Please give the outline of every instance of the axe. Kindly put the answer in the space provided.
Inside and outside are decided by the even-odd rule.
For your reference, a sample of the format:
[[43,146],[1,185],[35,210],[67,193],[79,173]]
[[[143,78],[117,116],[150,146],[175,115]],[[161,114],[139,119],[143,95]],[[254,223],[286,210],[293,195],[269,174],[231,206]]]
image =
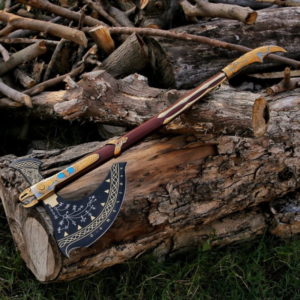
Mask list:
[[92,244],[97,240],[110,228],[117,216],[122,204],[125,194],[126,181],[125,172],[126,162],[117,163],[113,164],[109,173],[103,182],[94,192],[80,200],[76,201],[65,199],[56,194],[57,191],[79,177],[100,166],[111,159],[118,156],[138,141],[172,121],[176,117],[185,111],[206,94],[213,90],[223,82],[229,79],[242,69],[255,62],[263,62],[263,58],[270,53],[278,51],[285,52],[283,48],[276,46],[264,46],[252,50],[230,64],[217,74],[200,85],[166,109],[138,127],[118,138],[111,140],[102,148],[84,157],[67,168],[48,178],[44,179],[40,172],[40,167],[44,162],[31,158],[18,159],[9,166],[20,172],[31,186],[20,194],[19,199],[23,206],[28,208],[42,202],[52,221],[58,247],[65,256],[69,257],[71,250],[81,247],[86,247]]

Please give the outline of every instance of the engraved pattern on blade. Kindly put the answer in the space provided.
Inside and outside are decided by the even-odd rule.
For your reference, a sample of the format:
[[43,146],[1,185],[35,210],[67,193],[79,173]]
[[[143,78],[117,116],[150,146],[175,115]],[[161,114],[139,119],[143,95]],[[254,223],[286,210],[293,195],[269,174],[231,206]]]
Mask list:
[[[105,204],[104,208],[99,216],[92,221],[89,225],[85,227],[73,234],[57,241],[60,247],[64,247],[67,244],[71,245],[71,243],[83,238],[88,235],[100,226],[106,221],[108,216],[111,212],[117,199],[118,194],[119,182],[119,169],[118,171],[119,166],[117,164],[112,166],[111,173],[111,182],[109,196],[107,201]],[[96,201],[95,196],[90,197],[90,201]]]
[[51,177],[47,179],[43,180],[39,182],[35,185],[31,187],[31,188],[37,199],[48,193],[53,190],[56,185],[76,174],[80,171],[89,166],[98,160],[99,156],[98,154],[93,154],[84,158],[65,169]]
[[46,201],[42,202],[51,218],[55,232],[55,237],[61,251],[65,256],[69,257],[70,251],[76,248],[89,246],[102,236],[111,226],[117,216],[122,204],[125,193],[126,184],[125,169],[126,163],[116,163],[111,168],[110,172],[100,186],[92,193],[88,196],[80,200],[76,201],[68,200],[56,195],[57,205],[52,205]]
[[39,172],[40,165],[44,163],[43,162],[39,160],[35,159],[27,158],[25,159],[21,159],[14,162],[9,166],[19,171],[30,185],[31,185],[35,184],[43,179],[42,175]]
[[[173,115],[168,117],[169,118],[165,120],[164,124],[166,124],[169,122],[186,109],[191,106],[200,99],[200,97],[204,96],[205,95],[212,90],[218,85],[220,84],[227,79],[223,73],[220,73],[219,75],[205,83],[195,89],[191,93],[187,95],[179,101],[174,105],[159,114],[157,118],[162,118],[164,117],[174,110],[175,110],[180,106],[187,103],[180,111],[175,111]],[[189,102],[189,100],[194,97],[193,101]],[[214,82],[216,82],[215,86]]]

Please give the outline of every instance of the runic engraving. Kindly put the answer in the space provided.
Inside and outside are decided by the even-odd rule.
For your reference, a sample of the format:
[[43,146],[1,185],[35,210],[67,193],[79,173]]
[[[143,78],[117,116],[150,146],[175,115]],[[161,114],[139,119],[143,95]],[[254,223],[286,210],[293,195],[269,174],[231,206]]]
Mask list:
[[43,180],[43,178],[41,174],[39,172],[39,168],[42,163],[43,162],[38,160],[32,159],[25,159],[14,163],[11,166],[16,169],[20,171],[24,176],[26,180],[27,180],[29,184],[34,184],[42,180]]
[[116,164],[112,166],[111,175],[111,180],[110,191],[107,202],[100,215],[91,222],[88,226],[84,227],[80,230],[69,236],[65,238],[58,240],[59,247],[63,247],[67,244],[69,244],[69,246],[74,242],[80,239],[81,239],[87,235],[89,235],[96,229],[101,226],[101,224],[107,220],[107,218],[112,211],[118,195],[119,183],[119,166],[120,165]]

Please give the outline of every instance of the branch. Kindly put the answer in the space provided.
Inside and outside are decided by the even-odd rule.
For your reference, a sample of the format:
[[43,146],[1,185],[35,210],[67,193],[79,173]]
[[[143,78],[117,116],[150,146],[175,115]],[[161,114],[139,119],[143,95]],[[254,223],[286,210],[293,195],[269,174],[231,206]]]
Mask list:
[[[227,49],[238,51],[244,53],[251,51],[252,49],[244,46],[238,45],[217,40],[206,37],[183,33],[178,33],[173,31],[169,31],[157,29],[149,28],[142,28],[120,27],[116,27],[112,28],[107,28],[111,34],[125,34],[129,35],[135,33],[142,35],[151,36],[156,36],[168,38],[188,41],[200,43],[209,45],[213,47],[219,47]],[[267,57],[280,63],[293,66],[296,69],[300,68],[300,62],[292,59],[286,58],[275,54],[271,54]],[[83,30],[90,31],[92,28],[87,28]],[[91,30],[96,30],[98,27],[93,29]]]
[[47,81],[52,71],[54,65],[62,48],[68,41],[65,39],[61,39],[59,43],[57,44],[50,61],[48,64],[48,65],[43,78],[43,81]]
[[85,4],[86,3],[93,9],[97,12],[108,21],[113,25],[116,27],[121,27],[121,24],[119,23],[113,18],[103,9],[100,6],[100,5],[90,0],[84,0]]
[[14,75],[16,79],[18,79],[22,86],[28,89],[29,88],[31,88],[36,85],[36,82],[24,72],[21,70],[17,68],[16,68],[14,72]]
[[291,79],[290,70],[291,69],[287,67],[284,71],[284,77],[282,81],[281,82],[266,89],[266,93],[271,96],[275,96],[274,95],[279,93],[282,92],[295,89],[299,87],[300,85],[300,80],[299,78],[295,78]]
[[289,1],[273,0],[256,0],[256,2],[263,3],[275,4],[280,6],[289,7],[300,6],[300,3],[298,2]]
[[29,107],[32,108],[32,101],[30,96],[26,95],[15,90],[3,83],[3,82],[0,78],[0,92],[11,99],[20,103],[24,104]]
[[0,44],[0,52],[3,58],[3,61],[8,61],[9,59],[9,54],[7,50]]
[[40,39],[22,38],[9,38],[5,37],[7,38],[0,38],[0,43],[11,44],[34,44],[40,42],[44,42],[46,45],[55,46],[60,42],[58,41],[44,40]]
[[1,98],[0,101],[0,108],[6,108],[19,107],[23,106],[23,104],[18,102],[13,101],[8,98]]
[[24,18],[11,14],[2,11],[0,14],[0,21],[8,23],[4,30],[2,30],[1,35],[3,36],[16,29],[27,29],[42,32],[48,33],[54,36],[57,36],[74,42],[80,45],[87,46],[87,38],[83,32],[72,28],[61,25],[43,21]]
[[0,76],[18,66],[18,65],[31,60],[36,57],[46,53],[46,48],[44,43],[43,41],[32,45],[12,55],[11,56],[8,61],[0,63]]
[[218,17],[228,19],[233,19],[250,25],[255,23],[257,16],[256,12],[249,8],[244,8],[237,5],[221,4],[216,4],[210,3],[205,0],[195,0],[196,4],[195,6],[191,5],[187,0],[182,0],[181,3],[183,9],[186,16],[191,17]]
[[[80,13],[71,11],[71,10],[55,5],[45,0],[17,0],[17,2],[19,2],[28,6],[28,5],[32,7],[44,10],[71,20],[79,22],[81,15]],[[84,19],[84,24],[88,26],[96,26],[98,25],[107,26],[107,24],[88,16],[87,15]]]
[[81,65],[81,66],[75,69],[68,73],[41,83],[39,84],[38,84],[32,88],[24,91],[23,93],[31,96],[36,95],[40,93],[48,88],[57,84],[64,81],[63,80],[68,76],[73,77],[75,77],[81,73],[84,69],[84,64]]

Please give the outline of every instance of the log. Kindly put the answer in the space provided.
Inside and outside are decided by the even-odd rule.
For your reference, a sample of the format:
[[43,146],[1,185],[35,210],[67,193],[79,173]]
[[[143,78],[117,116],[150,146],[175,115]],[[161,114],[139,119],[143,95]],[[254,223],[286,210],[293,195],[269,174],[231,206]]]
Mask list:
[[[217,48],[211,48],[211,46],[189,42],[184,43],[184,48],[181,41],[163,38],[152,38],[148,40],[145,39],[149,48],[149,53],[154,53],[150,59],[152,64],[153,78],[164,88],[189,89],[194,87],[199,83],[211,77],[216,71],[221,69],[240,55],[239,53],[225,49]],[[251,26],[232,20],[219,19],[208,22],[201,22],[201,25],[190,25],[174,29],[174,31],[201,35],[226,42],[245,46],[251,48],[255,48],[263,45],[274,44],[274,36],[281,36],[278,45],[286,49],[289,57],[294,59],[299,60],[299,55],[297,43],[299,28],[297,21],[300,12],[300,8],[292,7],[294,8],[285,8],[267,9],[259,11],[255,25]],[[267,59],[264,64],[251,66],[245,70],[248,73],[278,67],[278,63]],[[279,70],[283,70],[282,66]]]
[[[125,201],[118,217],[108,232],[92,246],[74,250],[69,260],[60,254],[53,237],[53,229],[48,216],[40,205],[31,209],[24,209],[17,201],[18,195],[27,185],[22,176],[7,166],[17,158],[11,154],[0,158],[0,194],[12,234],[22,257],[37,279],[44,282],[71,280],[139,256],[148,251],[161,258],[183,252],[209,241],[211,245],[223,245],[262,234],[267,230],[277,235],[286,235],[287,230],[277,228],[281,220],[285,220],[285,213],[289,213],[285,228],[293,227],[293,234],[299,232],[297,217],[298,208],[294,202],[294,215],[283,201],[274,202],[299,188],[300,156],[299,138],[300,124],[297,107],[300,101],[299,90],[294,90],[270,97],[270,124],[266,135],[258,139],[233,135],[207,135],[203,133],[201,138],[187,135],[169,136],[155,136],[130,149],[120,157],[108,163],[79,179],[59,192],[64,198],[77,199],[87,194],[96,188],[107,173],[112,164],[119,161],[127,161],[127,191]],[[95,142],[65,149],[48,151],[33,151],[32,156],[44,161],[42,169],[44,176],[52,175],[83,156],[101,147],[107,142]]]
[[96,70],[103,69],[116,78],[120,77],[124,77],[133,73],[138,72],[144,69],[148,62],[148,49],[143,40],[139,35],[133,34],[127,38],[125,42],[112,53],[102,62],[103,66],[101,67],[97,67]]
[[[168,107],[189,91],[165,90],[149,87],[144,76],[133,75],[120,80],[115,79],[103,70],[83,74],[83,80],[74,89],[65,91],[42,93],[32,98],[34,108],[28,114],[34,117],[45,119],[62,118],[69,120],[84,119],[95,122],[131,128],[141,124]],[[167,126],[165,130],[173,133],[203,135],[207,137],[212,134],[231,134],[239,136],[259,136],[265,133],[268,125],[269,108],[264,100],[257,100],[261,96],[248,92],[236,92],[236,90],[224,85],[218,91],[209,95],[201,100],[201,104],[197,105]],[[36,90],[40,84],[30,90]],[[253,113],[253,106],[257,110]]]

